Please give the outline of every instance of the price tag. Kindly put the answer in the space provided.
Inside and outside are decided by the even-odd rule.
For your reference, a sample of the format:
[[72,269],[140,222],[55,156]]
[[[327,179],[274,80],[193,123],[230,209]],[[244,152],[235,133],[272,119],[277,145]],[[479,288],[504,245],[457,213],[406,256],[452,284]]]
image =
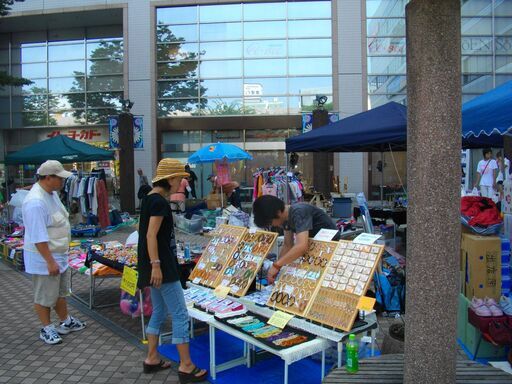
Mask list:
[[339,230],[326,229],[322,229],[315,235],[314,240],[326,241],[330,241],[337,235],[338,231]]
[[197,277],[195,278],[194,278],[192,282],[195,284],[199,284],[201,281],[201,277]]
[[215,288],[214,293],[215,296],[219,298],[226,298],[226,297],[229,293],[232,287],[220,285],[219,286]]
[[357,307],[357,309],[363,310],[368,312],[373,310],[374,305],[376,300],[375,298],[365,297],[367,296],[362,296],[359,301]]
[[286,325],[294,316],[290,314],[280,311],[276,311],[268,321],[267,323],[276,327],[283,329]]
[[120,288],[132,296],[135,296],[136,294],[138,276],[138,272],[135,270],[126,266],[124,266],[122,278]]
[[353,243],[363,244],[366,245],[370,245],[372,244],[381,237],[381,235],[377,235],[365,233],[362,233],[353,240]]
[[15,249],[11,249],[9,256],[10,259],[14,259],[15,254],[16,250]]

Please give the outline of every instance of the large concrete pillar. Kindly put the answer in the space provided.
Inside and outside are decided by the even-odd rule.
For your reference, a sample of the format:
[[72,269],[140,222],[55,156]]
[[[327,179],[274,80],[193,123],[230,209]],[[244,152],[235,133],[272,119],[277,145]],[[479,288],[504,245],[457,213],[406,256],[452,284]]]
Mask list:
[[408,117],[408,183],[409,187],[407,281],[404,383],[455,383],[456,351],[456,328],[460,241],[460,175],[461,123],[461,81],[460,0],[413,0],[406,6]]

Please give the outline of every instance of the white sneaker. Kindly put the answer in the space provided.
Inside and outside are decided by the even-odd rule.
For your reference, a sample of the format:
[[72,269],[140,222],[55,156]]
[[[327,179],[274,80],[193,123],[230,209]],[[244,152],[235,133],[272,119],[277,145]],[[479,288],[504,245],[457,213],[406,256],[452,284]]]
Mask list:
[[69,315],[70,319],[69,323],[64,322],[60,322],[59,326],[56,329],[57,332],[62,335],[66,335],[70,333],[70,332],[74,332],[79,331],[85,328],[86,324],[85,322],[81,322],[81,321]]
[[40,332],[40,339],[44,341],[45,343],[53,345],[53,344],[57,344],[62,343],[62,339],[59,335],[55,327],[53,325],[49,327],[42,328]]

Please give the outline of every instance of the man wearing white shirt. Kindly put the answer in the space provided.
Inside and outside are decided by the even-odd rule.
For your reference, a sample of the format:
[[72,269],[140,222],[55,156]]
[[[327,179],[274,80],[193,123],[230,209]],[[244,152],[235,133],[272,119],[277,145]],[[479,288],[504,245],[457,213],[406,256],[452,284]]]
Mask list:
[[492,198],[494,194],[496,183],[496,169],[498,169],[497,163],[492,157],[492,150],[488,148],[483,150],[484,159],[479,162],[477,168],[477,179],[474,186],[475,188],[478,184],[480,187],[480,194],[484,197]]
[[[34,308],[43,326],[40,332],[40,339],[49,344],[57,344],[62,342],[60,335],[83,329],[86,325],[68,314],[66,298],[69,294],[68,252],[70,237],[69,215],[60,200],[57,191],[61,190],[65,179],[72,174],[65,170],[60,162],[53,160],[48,160],[40,166],[37,172],[39,179],[33,186],[24,201],[22,208],[25,228],[24,245],[24,260],[26,272],[32,274],[34,293]],[[55,327],[51,322],[50,312],[53,307],[60,320],[59,326]]]

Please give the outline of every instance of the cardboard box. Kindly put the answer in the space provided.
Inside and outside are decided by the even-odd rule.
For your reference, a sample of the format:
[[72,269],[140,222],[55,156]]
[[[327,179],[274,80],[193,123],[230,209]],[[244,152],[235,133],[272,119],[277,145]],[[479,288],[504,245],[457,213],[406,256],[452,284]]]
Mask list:
[[[221,198],[220,194],[216,194],[210,193],[207,197],[206,201],[208,209],[211,210],[222,207],[221,206]],[[224,198],[224,200],[224,205],[226,202]]]
[[512,214],[512,182],[510,181],[505,181],[503,185],[504,195],[502,201],[502,205],[501,209],[504,214]]
[[469,234],[462,234],[461,247],[461,260],[463,268],[465,287],[464,293],[467,298],[471,299],[475,296],[479,298],[490,297],[499,300],[501,292],[501,241],[499,237],[495,236],[481,236]]

